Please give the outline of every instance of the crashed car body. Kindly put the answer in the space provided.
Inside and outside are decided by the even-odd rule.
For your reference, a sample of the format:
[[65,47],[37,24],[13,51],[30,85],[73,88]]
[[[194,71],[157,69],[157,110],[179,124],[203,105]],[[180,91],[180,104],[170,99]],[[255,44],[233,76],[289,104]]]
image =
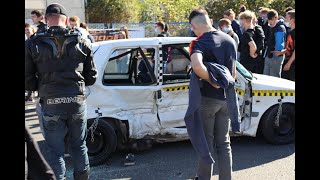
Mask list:
[[[88,116],[88,128],[95,122],[99,122],[97,128],[94,132],[89,129],[87,143],[89,150],[90,163],[94,165],[102,163],[115,149],[123,149],[134,140],[147,139],[158,142],[179,141],[189,139],[185,125],[184,118],[188,105],[188,89],[190,80],[187,71],[190,61],[189,52],[189,43],[196,38],[188,37],[157,37],[148,38],[107,41],[93,43],[94,61],[98,70],[98,78],[95,84],[86,88]],[[240,63],[236,62],[236,90],[238,97],[239,110],[241,114],[241,135],[251,136],[255,137],[259,129],[268,142],[276,144],[286,144],[294,141],[295,101],[295,82],[279,78],[257,74],[253,74],[244,68]],[[100,112],[100,118],[96,118]]]

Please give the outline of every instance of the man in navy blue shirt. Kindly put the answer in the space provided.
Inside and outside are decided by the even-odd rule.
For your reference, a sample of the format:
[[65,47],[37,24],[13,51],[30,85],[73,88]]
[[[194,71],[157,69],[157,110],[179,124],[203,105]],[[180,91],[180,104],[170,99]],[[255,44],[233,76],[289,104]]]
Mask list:
[[[232,168],[232,158],[229,133],[230,122],[225,94],[224,90],[217,85],[210,82],[208,71],[203,62],[211,62],[226,66],[235,79],[235,62],[237,58],[237,49],[235,41],[227,34],[212,27],[208,14],[205,9],[200,8],[192,11],[189,17],[190,24],[194,32],[198,38],[190,43],[190,55],[192,68],[194,72],[203,82],[203,86],[201,89],[201,102],[200,109],[201,119],[208,146],[211,154],[214,155],[214,151],[217,151],[219,171],[219,179],[231,180]],[[206,163],[199,160],[199,166],[197,174],[198,175],[197,179],[202,180],[208,180],[211,178],[213,170],[213,164]]]

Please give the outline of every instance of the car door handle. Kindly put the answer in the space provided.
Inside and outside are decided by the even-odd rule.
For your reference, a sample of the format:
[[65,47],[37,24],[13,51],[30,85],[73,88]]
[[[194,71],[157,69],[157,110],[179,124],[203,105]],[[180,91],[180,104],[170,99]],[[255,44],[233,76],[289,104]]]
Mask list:
[[155,91],[154,96],[155,94],[155,99],[161,99],[162,98],[162,94],[161,90],[157,90],[159,91]]

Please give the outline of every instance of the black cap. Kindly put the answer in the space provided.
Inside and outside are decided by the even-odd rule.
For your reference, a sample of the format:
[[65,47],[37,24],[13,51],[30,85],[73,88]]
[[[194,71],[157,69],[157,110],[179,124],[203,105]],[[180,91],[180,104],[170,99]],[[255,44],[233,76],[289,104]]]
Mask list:
[[61,4],[55,3],[53,4],[51,4],[47,7],[45,15],[46,13],[46,15],[50,13],[51,13],[63,15],[67,16],[67,14],[66,10]]

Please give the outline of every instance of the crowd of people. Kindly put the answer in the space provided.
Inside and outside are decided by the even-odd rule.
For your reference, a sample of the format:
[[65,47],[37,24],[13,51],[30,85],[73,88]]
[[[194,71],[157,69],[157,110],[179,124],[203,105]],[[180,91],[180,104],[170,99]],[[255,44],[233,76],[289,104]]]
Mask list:
[[[223,15],[223,18],[219,20],[217,29],[230,35],[235,40],[237,47],[237,60],[247,69],[253,73],[263,74],[283,78],[290,80],[295,81],[295,9],[288,7],[285,12],[286,12],[285,16],[280,16],[276,10],[265,7],[260,7],[257,14],[258,19],[255,12],[248,10],[243,6],[241,6],[241,13],[236,17],[235,12],[231,9],[226,10]],[[193,32],[190,36],[197,37]]]

